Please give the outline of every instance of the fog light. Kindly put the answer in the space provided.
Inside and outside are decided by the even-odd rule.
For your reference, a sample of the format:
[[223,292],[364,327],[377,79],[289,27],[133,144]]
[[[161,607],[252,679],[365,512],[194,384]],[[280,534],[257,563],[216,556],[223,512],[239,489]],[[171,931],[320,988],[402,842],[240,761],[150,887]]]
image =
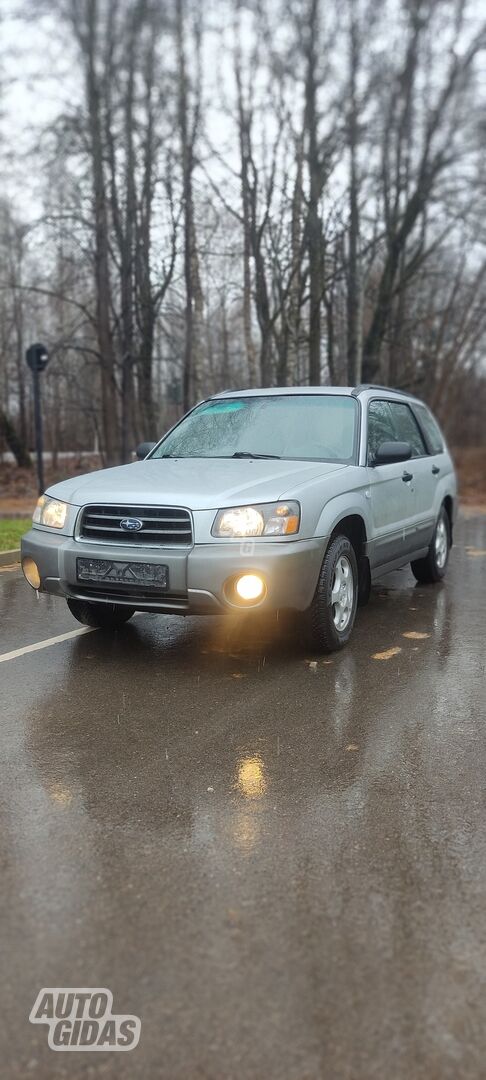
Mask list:
[[29,557],[25,557],[22,561],[22,570],[27,581],[35,590],[39,589],[41,582],[40,574],[37,565],[33,559]]
[[254,574],[245,574],[238,578],[235,584],[235,589],[238,596],[243,600],[248,602],[257,600],[263,595],[265,588],[262,578]]

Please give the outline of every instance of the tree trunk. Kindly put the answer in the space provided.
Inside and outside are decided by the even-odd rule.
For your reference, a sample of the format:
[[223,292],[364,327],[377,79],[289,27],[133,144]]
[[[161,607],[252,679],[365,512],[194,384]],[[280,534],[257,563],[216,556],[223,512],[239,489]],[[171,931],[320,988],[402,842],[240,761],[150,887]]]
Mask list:
[[358,130],[357,82],[359,59],[359,32],[356,19],[355,0],[350,0],[349,63],[349,94],[350,102],[348,124],[349,180],[349,235],[348,248],[347,329],[348,345],[347,349],[348,371],[348,381],[352,386],[361,382],[362,355],[361,326],[361,291],[359,257],[360,220],[358,195],[359,187],[357,166]]
[[0,408],[0,433],[4,438],[8,446],[16,461],[17,466],[23,468],[29,468],[32,463],[28,450],[25,444],[17,433],[14,426],[3,409]]
[[87,103],[88,107],[95,232],[95,254],[96,318],[98,342],[101,361],[101,406],[105,463],[110,466],[119,462],[118,430],[116,400],[115,360],[111,328],[111,289],[109,265],[109,238],[103,156],[103,143],[100,110],[100,93],[96,68],[96,44],[98,32],[98,0],[88,0],[88,20],[86,40],[81,39],[85,49]]
[[296,150],[296,174],[292,202],[291,233],[291,277],[288,303],[286,364],[285,381],[286,385],[294,385],[298,379],[299,345],[300,341],[301,287],[302,237],[303,174],[303,140],[299,138]]
[[306,82],[305,87],[305,125],[307,136],[307,159],[309,174],[309,193],[307,227],[307,241],[309,265],[309,286],[310,302],[309,325],[309,385],[320,385],[321,379],[321,308],[323,287],[322,276],[322,227],[319,211],[319,204],[321,192],[321,168],[318,144],[317,95],[316,69],[317,65],[317,46],[318,0],[311,0],[309,15]]
[[[240,51],[237,47],[234,64],[237,93],[239,151],[240,155],[240,180],[242,215],[243,249],[243,327],[249,382],[251,388],[259,385],[259,373],[257,369],[257,359],[252,332],[252,293],[251,254],[252,250],[251,237],[251,190],[249,173],[251,157],[250,135],[251,115],[245,105],[243,94]],[[239,38],[240,28],[235,25],[235,35]]]
[[[183,404],[185,411],[192,405],[197,394],[200,380],[199,359],[202,313],[202,296],[196,238],[193,189],[194,153],[199,117],[199,86],[195,104],[191,111],[185,48],[185,0],[176,0],[176,26],[178,65],[178,116],[182,163],[182,175],[184,222],[184,271],[185,293],[185,334],[183,380]],[[196,38],[196,49],[199,50],[200,42]]]

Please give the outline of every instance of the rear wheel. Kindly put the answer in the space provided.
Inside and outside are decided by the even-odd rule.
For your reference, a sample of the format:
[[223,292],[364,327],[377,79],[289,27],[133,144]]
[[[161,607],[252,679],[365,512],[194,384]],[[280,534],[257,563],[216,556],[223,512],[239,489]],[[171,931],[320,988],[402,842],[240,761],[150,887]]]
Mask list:
[[421,583],[436,583],[444,577],[449,556],[450,546],[450,524],[447,512],[443,505],[439,515],[433,537],[427,556],[411,563],[411,569],[417,581]]
[[313,648],[326,652],[340,650],[347,642],[351,634],[355,619],[358,596],[358,570],[356,556],[353,546],[347,537],[340,535],[331,541],[323,561],[315,594],[307,614],[309,638],[309,642]]
[[124,605],[97,603],[67,597],[67,603],[70,611],[77,620],[84,625],[96,628],[107,629],[117,629],[127,622],[134,613],[135,609]]

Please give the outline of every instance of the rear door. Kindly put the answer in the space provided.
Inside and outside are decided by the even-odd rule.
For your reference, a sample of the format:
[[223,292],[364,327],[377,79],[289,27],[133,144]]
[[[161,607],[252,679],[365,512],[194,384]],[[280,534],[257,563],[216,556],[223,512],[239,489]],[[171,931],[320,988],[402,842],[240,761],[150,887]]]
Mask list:
[[437,482],[432,463],[424,437],[411,406],[406,402],[391,402],[391,408],[397,439],[410,443],[412,450],[412,458],[407,464],[409,473],[413,474],[413,484],[415,495],[415,522],[412,536],[415,550],[429,546],[434,526],[434,499]]
[[373,466],[374,456],[381,443],[391,441],[400,441],[401,437],[397,433],[392,410],[393,402],[383,399],[372,399],[368,406],[368,454],[367,458],[369,491],[374,536],[370,552],[371,568],[402,558],[405,564],[416,546],[415,540],[417,516],[414,478],[412,462],[385,464]]
[[425,468],[424,483],[429,492],[428,500],[430,507],[429,522],[426,543],[430,543],[438,512],[438,501],[437,489],[440,480],[451,472],[451,463],[441,431],[435,419],[427,407],[421,403],[414,403],[412,408],[423,434],[427,447],[428,453],[427,464]]

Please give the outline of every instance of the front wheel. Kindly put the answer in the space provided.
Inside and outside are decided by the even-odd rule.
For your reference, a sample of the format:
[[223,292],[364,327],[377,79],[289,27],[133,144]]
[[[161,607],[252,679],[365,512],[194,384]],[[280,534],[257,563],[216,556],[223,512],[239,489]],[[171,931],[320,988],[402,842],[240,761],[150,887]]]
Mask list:
[[134,613],[135,609],[124,605],[97,603],[67,597],[67,604],[72,614],[80,623],[91,627],[110,630],[114,630],[120,627],[128,621]]
[[330,652],[341,649],[347,642],[351,634],[355,619],[358,596],[358,570],[356,556],[353,546],[347,537],[340,535],[332,540],[326,553],[321,569],[315,595],[307,614],[310,645],[319,651]]
[[444,577],[450,552],[450,524],[447,512],[443,505],[440,512],[428,554],[425,558],[411,562],[411,569],[417,581],[421,583],[436,583]]

